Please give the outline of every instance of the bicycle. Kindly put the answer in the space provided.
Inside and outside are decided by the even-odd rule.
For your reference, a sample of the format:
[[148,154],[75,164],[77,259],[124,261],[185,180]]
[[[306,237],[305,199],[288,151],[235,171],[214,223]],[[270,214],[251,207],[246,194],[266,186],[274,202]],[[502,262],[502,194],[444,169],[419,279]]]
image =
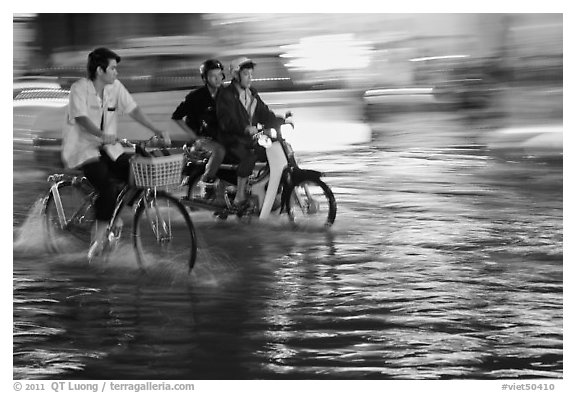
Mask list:
[[[115,184],[120,189],[113,214],[107,226],[103,254],[108,255],[117,247],[122,235],[123,223],[121,216],[125,208],[132,207],[133,211],[132,243],[136,254],[138,265],[143,270],[159,258],[185,262],[190,273],[195,264],[197,251],[197,240],[193,224],[185,207],[173,196],[162,188],[180,184],[184,160],[183,153],[158,157],[145,157],[135,154],[130,160],[131,180],[126,184]],[[78,170],[71,173],[60,173],[47,176],[51,187],[44,198],[42,211],[47,231],[49,248],[53,251],[60,252],[64,248],[68,251],[73,251],[76,246],[86,250],[90,243],[92,227],[95,221],[94,204],[97,194],[86,178]],[[126,140],[121,140],[122,145],[136,149],[136,145]]]

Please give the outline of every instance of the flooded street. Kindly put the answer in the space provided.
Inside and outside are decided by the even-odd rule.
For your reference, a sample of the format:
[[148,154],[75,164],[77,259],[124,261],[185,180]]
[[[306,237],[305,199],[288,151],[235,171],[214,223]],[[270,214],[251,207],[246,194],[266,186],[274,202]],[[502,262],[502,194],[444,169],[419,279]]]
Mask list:
[[140,274],[130,244],[120,248],[107,263],[88,264],[84,254],[55,255],[46,252],[37,202],[46,188],[45,177],[53,169],[49,161],[36,161],[26,149],[14,150],[13,375],[15,379],[347,379],[454,379],[563,378],[563,161],[499,157],[479,147],[456,148],[466,142],[445,134],[433,139],[439,143],[417,143],[425,138],[388,133],[377,128],[372,143],[346,150],[299,154],[301,167],[323,171],[336,196],[338,211],[334,227],[328,232],[306,232],[292,229],[283,218],[266,222],[216,221],[207,213],[191,213],[199,240],[199,259],[191,276],[176,267],[158,265],[149,276]]

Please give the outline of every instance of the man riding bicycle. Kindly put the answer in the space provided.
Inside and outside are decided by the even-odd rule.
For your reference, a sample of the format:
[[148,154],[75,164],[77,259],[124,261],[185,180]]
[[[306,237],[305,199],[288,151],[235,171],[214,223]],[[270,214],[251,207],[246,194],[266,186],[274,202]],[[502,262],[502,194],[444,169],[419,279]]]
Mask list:
[[62,158],[67,168],[80,168],[98,193],[95,203],[96,224],[93,230],[92,243],[88,255],[90,259],[101,252],[105,241],[106,227],[113,214],[117,193],[113,184],[112,177],[127,182],[129,174],[129,166],[128,157],[117,143],[117,118],[119,114],[128,113],[133,119],[147,128],[169,145],[170,139],[168,133],[155,127],[138,106],[124,86],[117,78],[117,66],[121,59],[116,53],[106,48],[97,48],[89,54],[87,64],[87,78],[80,79],[71,86],[67,111],[67,118],[63,132]]

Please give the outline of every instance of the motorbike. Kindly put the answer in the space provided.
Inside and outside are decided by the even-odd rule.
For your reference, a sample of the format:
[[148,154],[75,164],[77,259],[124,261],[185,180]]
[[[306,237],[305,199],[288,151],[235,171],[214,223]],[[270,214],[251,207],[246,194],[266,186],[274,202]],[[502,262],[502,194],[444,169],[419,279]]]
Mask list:
[[[232,202],[235,198],[237,179],[236,170],[238,165],[227,157],[219,168],[213,197],[207,199],[203,193],[201,180],[209,155],[194,145],[184,145],[185,165],[183,172],[183,183],[187,193],[180,201],[192,210],[209,210],[218,218],[224,220],[233,214],[240,218],[253,218],[266,219],[272,216],[287,215],[289,222],[299,226],[329,228],[335,222],[337,207],[335,198],[331,189],[322,179],[323,174],[318,171],[300,168],[295,158],[294,150],[284,137],[282,131],[286,132],[286,127],[295,127],[291,124],[283,124],[279,130],[273,128],[265,129],[259,125],[257,133],[253,136],[254,142],[265,148],[266,162],[257,162],[255,168],[248,181],[248,201],[242,208],[235,207]],[[292,114],[287,113],[287,118]]]

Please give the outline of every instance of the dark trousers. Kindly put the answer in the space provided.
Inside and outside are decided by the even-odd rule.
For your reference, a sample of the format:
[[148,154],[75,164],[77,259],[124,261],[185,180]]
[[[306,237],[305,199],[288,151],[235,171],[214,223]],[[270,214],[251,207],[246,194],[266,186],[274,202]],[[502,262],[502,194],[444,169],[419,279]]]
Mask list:
[[237,144],[230,147],[229,150],[232,155],[239,161],[238,166],[237,172],[237,176],[242,177],[248,177],[252,172],[254,168],[257,161],[266,161],[266,156],[265,149],[259,145],[253,146],[248,146],[245,144]]
[[116,201],[119,191],[117,186],[118,182],[127,183],[129,176],[129,161],[130,155],[124,154],[118,157],[116,161],[112,161],[105,152],[101,152],[101,157],[96,161],[85,164],[81,167],[86,177],[92,185],[98,191],[98,196],[95,202],[95,215],[97,220],[104,221],[109,221],[113,214]]

